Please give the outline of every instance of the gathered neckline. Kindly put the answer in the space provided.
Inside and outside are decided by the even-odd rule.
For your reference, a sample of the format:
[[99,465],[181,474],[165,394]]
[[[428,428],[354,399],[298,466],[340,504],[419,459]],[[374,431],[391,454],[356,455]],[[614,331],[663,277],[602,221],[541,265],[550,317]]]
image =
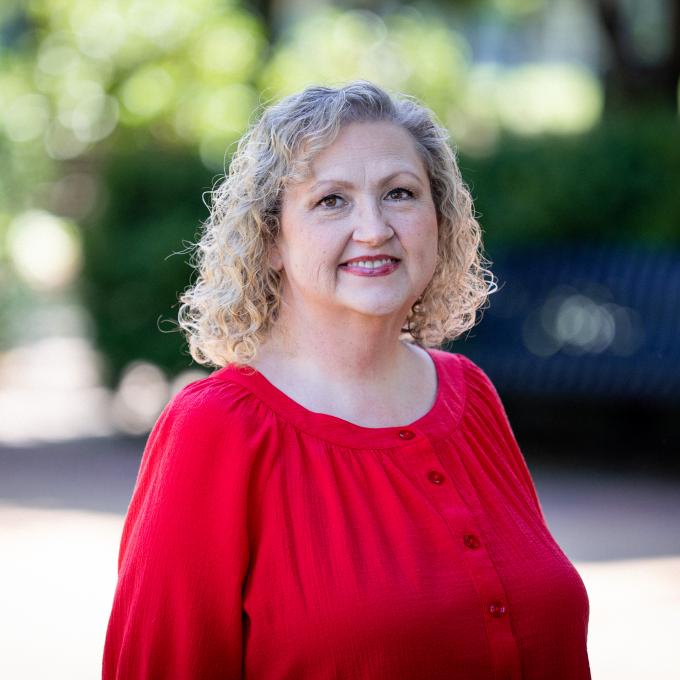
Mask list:
[[431,348],[423,348],[433,362],[436,371],[437,387],[434,403],[426,413],[412,422],[390,426],[370,427],[357,424],[334,415],[313,411],[296,401],[266,378],[262,373],[253,366],[230,364],[214,372],[212,376],[220,379],[237,383],[254,394],[280,416],[300,430],[337,444],[354,448],[392,448],[412,445],[425,437],[431,440],[445,436],[458,422],[462,413],[465,398],[462,371],[458,355]]

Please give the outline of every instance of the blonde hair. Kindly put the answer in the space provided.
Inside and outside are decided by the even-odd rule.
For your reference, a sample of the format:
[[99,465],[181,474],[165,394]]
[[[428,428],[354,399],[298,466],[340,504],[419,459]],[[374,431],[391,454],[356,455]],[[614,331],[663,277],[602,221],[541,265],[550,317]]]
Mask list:
[[258,348],[279,315],[281,275],[269,265],[269,254],[278,234],[281,195],[288,182],[302,179],[315,155],[334,141],[343,126],[353,122],[393,121],[411,133],[428,171],[438,222],[438,259],[433,277],[409,313],[401,335],[423,346],[436,346],[463,333],[475,324],[478,311],[497,287],[482,251],[481,230],[474,214],[473,204],[448,141],[448,134],[431,111],[406,95],[392,96],[371,82],[356,81],[337,88],[314,86],[288,97],[266,109],[239,141],[226,177],[211,194],[211,210],[191,259],[198,275],[195,283],[180,296],[179,323],[187,338],[191,355],[198,363],[220,367],[229,363],[248,364],[255,356]]

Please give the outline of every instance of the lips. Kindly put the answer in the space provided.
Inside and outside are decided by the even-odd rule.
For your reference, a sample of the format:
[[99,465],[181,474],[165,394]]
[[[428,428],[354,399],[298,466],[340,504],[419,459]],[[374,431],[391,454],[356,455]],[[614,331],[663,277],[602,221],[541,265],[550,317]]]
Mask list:
[[363,277],[380,277],[387,276],[398,269],[401,260],[388,256],[384,257],[370,258],[355,258],[339,266],[343,272],[351,275]]
[[400,261],[399,258],[387,255],[378,255],[374,256],[360,256],[349,260],[339,265],[342,267],[357,267],[369,269],[377,268],[396,263]]

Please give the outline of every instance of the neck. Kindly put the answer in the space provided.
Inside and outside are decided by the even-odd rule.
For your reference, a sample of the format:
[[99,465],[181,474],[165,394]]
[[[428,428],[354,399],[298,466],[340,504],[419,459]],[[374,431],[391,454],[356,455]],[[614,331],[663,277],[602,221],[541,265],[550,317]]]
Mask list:
[[313,317],[296,315],[294,324],[283,312],[266,341],[261,345],[252,365],[288,396],[312,411],[334,415],[367,427],[391,426],[396,422],[412,422],[428,411],[436,397],[437,379],[434,364],[427,357],[417,356],[425,352],[399,340],[401,326],[392,319],[354,314],[338,315],[335,309],[325,314],[314,313]]
[[354,313],[338,316],[334,310],[322,315],[314,313],[313,317],[303,311],[296,314],[293,320],[285,305],[269,337],[261,346],[257,357],[263,365],[271,360],[284,359],[292,371],[309,376],[315,375],[322,376],[327,383],[340,385],[359,384],[384,384],[395,377],[395,367],[403,366],[405,358],[412,352],[399,339],[402,324],[394,318],[372,317]]

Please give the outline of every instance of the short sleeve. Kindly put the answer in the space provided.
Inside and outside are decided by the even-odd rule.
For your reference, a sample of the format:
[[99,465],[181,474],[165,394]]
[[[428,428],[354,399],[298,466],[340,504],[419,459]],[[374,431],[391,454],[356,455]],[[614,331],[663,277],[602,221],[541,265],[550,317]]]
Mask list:
[[518,444],[501,400],[495,387],[490,379],[482,369],[471,360],[463,355],[458,355],[463,363],[464,369],[467,375],[467,388],[472,397],[482,401],[488,406],[490,415],[493,420],[493,429],[500,438],[506,461],[511,468],[515,476],[523,486],[540,518],[543,524],[547,526],[546,520],[541,506],[535,486],[523,455]]
[[147,441],[123,530],[118,561],[118,581],[106,636],[103,660],[103,680],[200,680],[242,678],[242,588],[248,565],[247,517],[248,463],[235,414],[229,403],[228,385],[207,379],[188,386],[173,399],[158,419]]

